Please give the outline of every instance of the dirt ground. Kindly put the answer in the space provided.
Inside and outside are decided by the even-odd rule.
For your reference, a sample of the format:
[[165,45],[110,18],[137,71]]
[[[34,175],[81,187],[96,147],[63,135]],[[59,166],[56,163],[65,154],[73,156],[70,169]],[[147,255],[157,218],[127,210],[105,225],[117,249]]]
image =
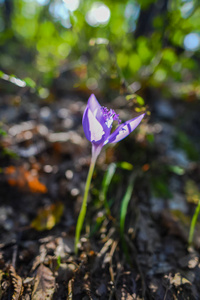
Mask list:
[[[188,246],[188,236],[191,219],[198,201],[200,181],[199,150],[199,104],[173,100],[157,99],[148,103],[148,108],[151,113],[131,135],[116,145],[105,148],[99,157],[93,178],[85,225],[82,234],[78,255],[74,255],[74,238],[76,221],[80,209],[90,158],[91,145],[85,138],[81,124],[82,116],[88,97],[72,94],[60,97],[53,101],[49,100],[42,103],[24,96],[20,103],[12,95],[1,96],[0,118],[3,124],[0,143],[1,148],[0,157],[1,166],[0,185],[0,299],[44,299],[103,299],[155,299],[159,300],[182,299],[200,299],[200,274],[199,251],[200,244],[199,223],[197,225],[192,246]],[[111,213],[107,214],[102,198],[102,182],[109,165],[116,162],[128,162],[133,168],[116,167],[116,171],[107,191],[107,198]],[[123,236],[121,235],[119,223],[121,203],[130,182],[130,178],[134,178],[131,184],[134,185],[128,208]],[[119,96],[114,99],[112,107],[116,109],[123,120],[128,120],[134,116],[134,106],[128,106],[123,96]],[[104,101],[103,106],[111,106]]]

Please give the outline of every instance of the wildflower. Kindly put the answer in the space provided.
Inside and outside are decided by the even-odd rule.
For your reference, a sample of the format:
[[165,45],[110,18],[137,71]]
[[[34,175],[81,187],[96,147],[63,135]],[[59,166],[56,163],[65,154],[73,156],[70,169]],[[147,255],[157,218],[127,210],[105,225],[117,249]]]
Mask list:
[[[92,143],[92,153],[96,158],[99,154],[103,146],[109,143],[114,143],[118,142],[130,134],[139,124],[143,118],[144,114],[127,121],[121,125],[121,121],[118,116],[113,109],[109,109],[100,105],[93,93],[89,98],[87,106],[84,112],[82,123],[86,138]],[[111,132],[112,126],[115,119],[120,124],[112,134]]]
[[[84,112],[82,121],[83,127],[86,137],[92,144],[92,156],[89,170],[86,182],[84,195],[82,204],[80,212],[78,218],[76,227],[75,240],[75,252],[77,255],[78,249],[78,244],[86,213],[87,205],[87,200],[91,181],[96,161],[97,158],[103,146],[109,143],[114,143],[118,142],[124,138],[132,132],[139,124],[145,115],[143,114],[122,124],[120,119],[113,109],[109,109],[100,105],[93,93],[89,98],[87,106]],[[119,125],[113,133],[111,133],[112,126],[114,121],[117,121]]]

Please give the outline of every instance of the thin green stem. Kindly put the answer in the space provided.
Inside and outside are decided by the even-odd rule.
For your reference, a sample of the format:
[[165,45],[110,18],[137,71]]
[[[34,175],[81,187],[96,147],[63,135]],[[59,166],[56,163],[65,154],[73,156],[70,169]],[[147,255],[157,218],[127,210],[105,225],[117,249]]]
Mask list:
[[88,194],[90,187],[92,176],[93,174],[97,156],[93,156],[91,161],[89,170],[86,182],[84,195],[82,204],[80,212],[78,218],[76,227],[75,240],[75,254],[79,253],[78,252],[78,244],[85,217],[87,208],[87,204]]
[[191,245],[193,240],[194,232],[198,217],[198,216],[200,212],[200,199],[197,206],[198,207],[196,207],[194,215],[193,215],[190,227],[189,237],[188,240],[188,244]]

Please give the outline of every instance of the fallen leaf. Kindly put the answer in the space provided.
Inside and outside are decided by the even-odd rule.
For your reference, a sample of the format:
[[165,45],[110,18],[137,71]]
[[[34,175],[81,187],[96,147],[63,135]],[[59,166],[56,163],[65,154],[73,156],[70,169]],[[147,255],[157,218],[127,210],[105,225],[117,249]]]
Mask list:
[[186,197],[188,202],[191,203],[198,204],[198,202],[200,198],[200,192],[195,182],[191,180],[189,180],[186,182],[185,189]]
[[32,191],[30,192],[37,193],[46,193],[47,191],[47,189],[45,185],[40,182],[36,174],[33,175],[31,172],[26,170],[23,166],[18,167],[12,166],[8,166],[10,167],[5,168],[4,172],[6,175],[8,183],[12,186],[16,186],[22,189]]
[[32,300],[42,300],[49,299],[49,300],[53,298],[53,296],[55,289],[55,278],[53,275],[52,271],[47,267],[42,264],[38,267],[37,272],[37,274],[35,280],[35,282],[32,294]]
[[45,207],[40,209],[36,218],[32,221],[31,226],[33,228],[37,230],[38,231],[49,230],[53,228],[60,220],[63,214],[64,208],[64,207],[63,203],[59,202],[58,203],[49,205],[50,206]]
[[186,284],[187,283],[191,285],[191,282],[182,276],[181,275],[180,273],[176,273],[174,277],[172,278],[171,283],[172,283],[177,287],[183,284]]
[[18,300],[21,296],[23,292],[22,280],[20,276],[16,274],[16,272],[13,266],[11,264],[10,269],[10,273],[12,281],[13,286],[14,288],[14,292],[12,296],[12,300]]

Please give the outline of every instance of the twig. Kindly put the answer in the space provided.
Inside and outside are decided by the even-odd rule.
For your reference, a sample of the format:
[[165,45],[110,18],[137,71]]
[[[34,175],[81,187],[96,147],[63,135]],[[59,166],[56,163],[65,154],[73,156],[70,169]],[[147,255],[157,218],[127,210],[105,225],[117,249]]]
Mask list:
[[112,264],[112,258],[116,249],[117,245],[118,245],[118,241],[114,241],[112,245],[111,250],[109,254],[110,258],[110,265],[109,269],[112,282],[114,283],[114,274]]

